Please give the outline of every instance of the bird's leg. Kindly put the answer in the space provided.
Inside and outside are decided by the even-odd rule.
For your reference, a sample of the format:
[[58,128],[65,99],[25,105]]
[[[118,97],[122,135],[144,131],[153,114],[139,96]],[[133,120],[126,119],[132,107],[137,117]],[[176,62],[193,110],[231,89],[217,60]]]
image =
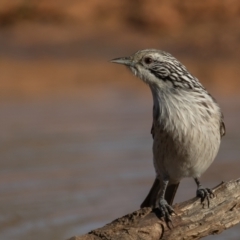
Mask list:
[[202,187],[198,178],[194,178],[195,181],[197,185],[197,189],[196,193],[197,197],[199,197],[201,199],[201,203],[203,203],[206,198],[207,200],[208,206],[209,208],[210,202],[210,198],[213,198],[214,196],[214,194],[211,189]]
[[156,207],[159,212],[159,216],[162,218],[164,218],[167,223],[171,222],[171,217],[172,213],[175,213],[173,209],[167,202],[165,199],[165,194],[167,186],[169,181],[165,179],[159,181],[161,181],[161,187],[157,198]]

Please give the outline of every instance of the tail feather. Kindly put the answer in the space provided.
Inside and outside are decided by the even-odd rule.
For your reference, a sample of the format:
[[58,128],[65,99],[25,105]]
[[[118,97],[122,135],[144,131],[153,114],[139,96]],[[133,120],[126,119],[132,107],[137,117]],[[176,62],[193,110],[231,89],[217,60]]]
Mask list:
[[160,181],[156,178],[154,182],[152,187],[151,187],[150,191],[147,196],[143,202],[140,207],[142,208],[147,207],[155,207],[155,205],[158,194],[160,187]]
[[[160,186],[160,181],[156,178],[149,193],[143,202],[140,207],[142,208],[147,207],[155,207],[157,202],[159,201],[158,196],[158,195],[161,185]],[[172,205],[173,201],[179,185],[179,181],[178,183],[171,184],[173,183],[168,184],[165,194],[165,200],[169,203],[167,204]]]
[[172,205],[174,200],[174,198],[175,196],[180,183],[180,182],[177,183],[169,185],[169,183],[165,192],[165,200],[169,203],[167,204]]

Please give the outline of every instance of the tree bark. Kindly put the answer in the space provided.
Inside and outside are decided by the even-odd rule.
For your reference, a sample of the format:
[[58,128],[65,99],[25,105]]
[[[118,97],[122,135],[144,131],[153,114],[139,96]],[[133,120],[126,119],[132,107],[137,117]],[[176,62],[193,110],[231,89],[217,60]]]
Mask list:
[[72,237],[68,240],[108,240],[112,239],[117,240],[124,239],[135,240],[139,239],[146,240],[157,240],[161,239],[166,240],[186,240],[199,239],[211,234],[218,234],[240,222],[240,178],[226,183],[222,183],[213,189],[214,195],[215,195],[210,201],[210,207],[205,201],[203,205],[197,197],[179,204],[175,204],[174,207],[176,214],[172,216],[172,222],[173,226],[168,227],[164,221],[158,218],[156,213],[152,212],[150,208],[144,208],[117,219],[101,228],[92,231],[85,235]]

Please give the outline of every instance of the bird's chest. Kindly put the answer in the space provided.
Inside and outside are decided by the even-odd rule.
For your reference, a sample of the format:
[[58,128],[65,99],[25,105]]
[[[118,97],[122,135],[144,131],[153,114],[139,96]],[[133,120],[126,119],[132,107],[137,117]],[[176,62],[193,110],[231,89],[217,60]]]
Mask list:
[[177,159],[175,158],[187,160],[190,153],[189,154],[190,149],[189,149],[191,141],[189,134],[189,130],[182,128],[184,127],[176,126],[172,125],[168,127],[164,126],[160,123],[155,121],[154,126],[154,132],[153,151],[154,157],[157,159],[162,159],[163,161],[166,159],[170,160],[171,159]]
[[212,119],[208,121],[199,115],[198,114],[192,115],[186,113],[186,117],[180,114],[176,114],[175,116],[162,119],[158,119],[154,120],[154,138],[153,147],[154,163],[156,171],[161,173],[165,171],[168,174],[180,179],[184,177],[197,176],[206,170],[212,162],[219,148],[220,140],[219,128],[218,124],[212,121]]

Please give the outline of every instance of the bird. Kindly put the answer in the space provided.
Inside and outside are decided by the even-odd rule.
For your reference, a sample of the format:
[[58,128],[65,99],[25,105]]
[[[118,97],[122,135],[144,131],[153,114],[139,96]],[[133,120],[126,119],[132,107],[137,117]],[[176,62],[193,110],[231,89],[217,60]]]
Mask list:
[[200,198],[202,204],[207,201],[209,207],[209,201],[214,195],[212,190],[201,185],[199,178],[208,168],[214,160],[219,150],[221,139],[225,134],[226,131],[222,112],[219,105],[207,90],[203,86],[196,77],[191,74],[184,65],[169,53],[161,50],[153,49],[146,49],[138,51],[131,56],[112,59],[110,62],[125,65],[136,76],[149,86],[153,97],[153,118],[151,132],[153,139],[153,163],[156,175],[152,186],[149,193],[141,205],[141,208],[148,207],[160,210],[160,216],[168,222],[172,222],[171,217],[175,212],[172,206],[174,198],[180,182],[184,178],[193,178],[197,184],[196,196]]

